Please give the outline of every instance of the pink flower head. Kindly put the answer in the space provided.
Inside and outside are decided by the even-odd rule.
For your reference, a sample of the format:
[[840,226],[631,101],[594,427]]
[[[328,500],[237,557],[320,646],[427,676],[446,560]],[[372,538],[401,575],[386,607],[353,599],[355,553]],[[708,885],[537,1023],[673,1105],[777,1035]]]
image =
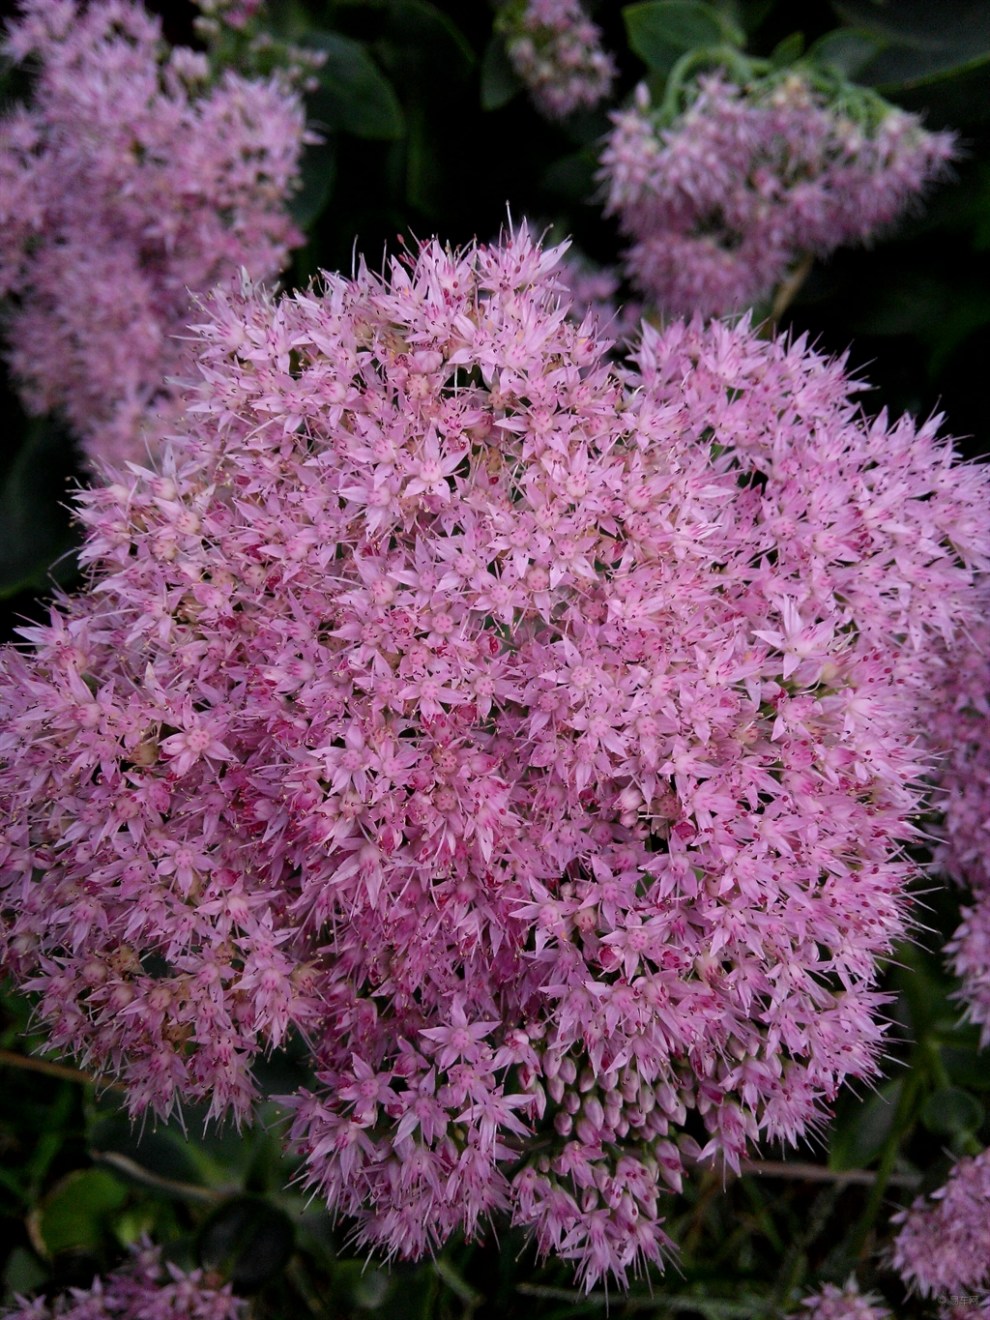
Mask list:
[[986,472],[959,462],[932,424],[862,418],[840,364],[738,325],[646,327],[631,366],[615,366],[590,317],[576,324],[559,281],[559,250],[541,251],[524,228],[501,243],[453,252],[432,241],[379,274],[327,275],[321,289],[279,298],[246,284],[214,294],[200,313],[200,386],[185,397],[182,429],[158,465],[82,498],[91,584],[0,660],[2,959],[60,1046],[124,1081],[132,1113],[206,1098],[216,1114],[250,1112],[254,1060],[296,1028],[312,1048],[313,1086],[287,1099],[309,1184],[389,1254],[412,1257],[507,1214],[590,1285],[665,1257],[664,1204],[699,1157],[735,1168],[757,1141],[792,1142],[822,1122],[844,1079],[874,1076],[884,1036],[877,966],[909,924],[907,840],[926,801],[919,725],[934,655],[974,613],[972,580],[990,554]]
[[245,78],[229,70],[217,75],[204,55],[164,45],[159,21],[130,0],[80,6],[67,0],[26,0],[6,35],[5,52],[35,69],[32,102],[0,119],[0,291],[12,297],[9,361],[29,411],[60,410],[93,464],[142,458],[169,423],[149,420],[149,412],[169,414],[173,386],[165,379],[190,368],[187,325],[191,313],[190,291],[205,290],[243,267],[253,279],[273,279],[286,264],[289,249],[301,240],[285,208],[296,182],[304,133],[302,102],[285,77]]
[[983,590],[982,609],[955,646],[945,648],[933,675],[926,732],[936,757],[936,780],[940,791],[936,802],[945,814],[934,861],[953,880],[971,889],[971,904],[962,910],[963,921],[947,948],[953,970],[962,982],[959,998],[965,1003],[968,1019],[981,1027],[981,1045],[990,1044],[990,594]]
[[900,1227],[894,1243],[892,1263],[905,1282],[924,1296],[972,1293],[973,1309],[967,1315],[983,1315],[990,1296],[990,1156],[990,1149],[978,1155],[960,1160],[951,1171],[947,1183],[927,1198],[918,1197],[909,1209],[894,1216],[892,1222]]
[[652,106],[646,86],[640,86],[631,105],[616,114],[600,161],[608,214],[616,215],[631,244],[624,259],[630,279],[667,312],[710,316],[737,311],[766,300],[804,254],[823,255],[844,244],[864,242],[893,223],[946,168],[956,149],[953,134],[925,132],[918,117],[887,105],[874,94],[847,85],[830,87],[823,76],[792,69],[736,85],[723,73],[705,74],[682,90],[683,104],[674,109]]
[[616,72],[614,60],[602,47],[600,29],[587,15],[581,0],[509,0],[501,6],[496,25],[503,34],[509,61],[518,76],[527,87],[537,108],[549,119],[564,119],[582,107],[593,107],[609,94]]
[[802,1310],[792,1316],[789,1320],[892,1320],[892,1312],[870,1295],[861,1293],[855,1278],[850,1278],[842,1288],[829,1283],[802,1301]]

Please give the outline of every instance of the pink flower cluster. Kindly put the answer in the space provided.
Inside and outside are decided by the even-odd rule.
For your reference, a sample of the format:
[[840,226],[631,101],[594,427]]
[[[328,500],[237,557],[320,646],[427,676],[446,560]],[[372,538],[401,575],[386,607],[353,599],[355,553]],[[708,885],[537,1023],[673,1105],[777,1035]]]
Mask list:
[[184,1272],[174,1265],[162,1261],[159,1248],[145,1244],[136,1248],[130,1261],[106,1278],[96,1278],[89,1289],[74,1288],[50,1302],[41,1297],[31,1302],[20,1298],[13,1308],[3,1312],[2,1320],[245,1320],[245,1303],[233,1296],[229,1286],[219,1286],[208,1279],[202,1270]]
[[91,585],[0,659],[1,957],[60,1047],[124,1081],[132,1111],[165,1114],[184,1097],[244,1118],[254,1097],[252,1062],[297,1027],[313,1052],[314,1087],[287,1099],[310,1186],[355,1221],[360,1241],[413,1257],[504,1212],[591,1283],[664,1257],[663,1198],[698,1158],[736,1167],[757,1140],[792,1142],[822,1121],[844,1078],[872,1076],[884,1034],[876,967],[908,923],[906,840],[925,797],[916,717],[932,651],[969,618],[972,576],[990,555],[987,473],[959,462],[933,424],[863,420],[840,364],[737,325],[646,327],[632,366],[615,367],[590,318],[575,325],[554,271],[561,252],[540,250],[523,230],[500,245],[450,252],[433,241],[379,275],[327,276],[324,290],[277,299],[249,286],[213,296],[200,332],[201,387],[187,398],[183,431],[159,466],[82,497]]
[[683,108],[653,107],[646,86],[638,88],[631,106],[612,115],[614,126],[602,153],[600,177],[605,187],[606,208],[632,243],[624,256],[629,277],[667,312],[712,316],[738,311],[766,300],[804,254],[824,255],[843,244],[865,241],[893,222],[930,183],[944,173],[955,149],[953,134],[925,132],[917,116],[887,106],[872,93],[846,87],[843,96],[827,94],[810,75],[791,70],[738,86],[722,73],[705,74],[687,86]]
[[[945,1316],[990,1316],[990,1148],[976,1156],[962,1159],[953,1169],[946,1184],[928,1198],[919,1197],[908,1210],[895,1215],[892,1223],[901,1225],[892,1254],[892,1264],[906,1282],[924,1296],[934,1295],[946,1303]],[[951,1308],[950,1297],[971,1293],[967,1307],[960,1311]]]
[[843,1287],[828,1284],[802,1302],[802,1311],[792,1316],[790,1320],[893,1320],[892,1313],[869,1294],[862,1294],[855,1279],[851,1278]]
[[968,1020],[981,1027],[981,1048],[990,1044],[990,889],[983,888],[975,892],[973,905],[962,909],[962,921],[946,948],[952,970],[962,983],[957,997],[964,1003]]
[[284,267],[289,249],[301,240],[285,209],[296,180],[304,134],[302,102],[283,77],[245,78],[229,70],[216,78],[205,56],[184,48],[166,49],[158,22],[131,0],[105,0],[81,7],[75,0],[26,0],[6,36],[5,54],[30,63],[35,76],[32,103],[8,113],[0,125],[0,293],[14,299],[8,323],[10,365],[30,411],[60,410],[77,434],[91,463],[141,458],[159,436],[146,437],[148,412],[167,406],[172,388],[165,378],[188,369],[189,291],[204,290],[243,267],[255,278],[274,278]]
[[938,670],[932,692],[932,714],[928,724],[930,741],[938,756],[937,777],[944,797],[938,804],[944,812],[941,843],[936,851],[936,863],[954,880],[971,888],[973,905],[963,909],[963,922],[947,947],[955,973],[962,982],[961,992],[970,1020],[982,1027],[981,1045],[990,1044],[990,595],[984,593],[983,610]]
[[593,107],[609,94],[616,72],[613,59],[602,47],[600,29],[588,16],[580,0],[511,0],[498,15],[497,27],[503,33],[509,62],[526,87],[539,110],[549,119],[563,119],[582,107]]

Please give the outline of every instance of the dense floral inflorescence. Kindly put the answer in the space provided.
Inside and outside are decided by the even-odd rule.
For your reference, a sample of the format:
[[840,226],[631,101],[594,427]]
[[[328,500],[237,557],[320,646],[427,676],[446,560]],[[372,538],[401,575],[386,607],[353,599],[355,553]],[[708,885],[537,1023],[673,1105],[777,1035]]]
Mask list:
[[613,366],[590,318],[576,326],[556,281],[557,251],[542,252],[523,231],[503,244],[452,253],[432,242],[382,275],[327,276],[324,290],[277,300],[248,286],[213,297],[200,330],[202,383],[161,466],[83,497],[91,590],[57,605],[47,626],[24,630],[33,650],[4,652],[0,677],[5,967],[37,1000],[54,1044],[123,1079],[132,1111],[166,1113],[184,1097],[244,1116],[253,1098],[252,1061],[297,1027],[312,1049],[318,1086],[288,1099],[309,1182],[371,1242],[413,1257],[502,1210],[591,1282],[663,1256],[662,1195],[697,1157],[737,1166],[755,1140],[793,1141],[821,1120],[844,1078],[871,1076],[883,1037],[876,963],[905,928],[911,865],[900,849],[926,791],[915,718],[932,651],[968,619],[972,575],[988,562],[987,481],[927,425],[862,419],[840,364],[737,326],[646,328],[631,367]]
[[274,278],[284,267],[289,249],[300,240],[285,205],[295,183],[304,135],[302,102],[283,77],[247,78],[230,71],[215,77],[205,56],[184,48],[167,49],[158,22],[130,0],[106,0],[83,7],[71,0],[27,0],[7,34],[5,52],[35,71],[32,103],[7,113],[0,126],[0,293],[14,299],[9,317],[10,363],[29,410],[61,410],[92,461],[143,457],[147,451],[143,430],[148,408],[167,405],[166,377],[187,368],[190,291],[204,290],[243,267],[255,278]]
[[946,948],[952,970],[962,983],[957,996],[965,1006],[967,1019],[981,1027],[981,1048],[990,1044],[990,888],[984,887],[973,892],[971,905],[963,907],[961,923]]
[[952,134],[925,132],[916,116],[886,105],[870,92],[826,93],[808,76],[793,70],[738,86],[722,73],[706,74],[686,85],[682,107],[652,106],[646,86],[638,88],[631,106],[616,114],[601,159],[607,213],[615,215],[632,244],[624,256],[629,277],[667,312],[714,315],[740,310],[766,300],[804,254],[823,255],[844,244],[865,241],[892,222],[946,168],[955,148]]
[[505,39],[507,56],[513,69],[528,89],[535,104],[549,119],[563,119],[583,107],[593,107],[609,94],[616,72],[613,59],[602,47],[600,30],[588,16],[580,0],[510,0],[499,13],[497,24]]
[[955,973],[962,982],[960,997],[966,1004],[969,1019],[982,1027],[981,1045],[990,1044],[990,596],[984,595],[983,610],[939,669],[933,688],[932,715],[928,722],[929,737],[938,754],[938,780],[945,799],[939,804],[945,816],[935,860],[952,879],[971,888],[972,905],[963,908],[963,921],[947,948]]
[[245,1303],[234,1297],[228,1286],[219,1286],[208,1279],[201,1269],[186,1273],[170,1263],[163,1263],[159,1248],[143,1245],[136,1248],[127,1264],[105,1278],[96,1278],[89,1289],[75,1288],[51,1301],[40,1298],[33,1301],[20,1300],[12,1309],[4,1311],[2,1320],[242,1320],[246,1313]]
[[946,1184],[928,1198],[919,1197],[909,1209],[895,1216],[893,1222],[900,1225],[893,1252],[893,1264],[904,1280],[924,1296],[934,1295],[948,1305],[952,1297],[970,1293],[972,1307],[962,1313],[969,1316],[990,1315],[990,1149],[979,1155],[962,1159],[953,1169]]

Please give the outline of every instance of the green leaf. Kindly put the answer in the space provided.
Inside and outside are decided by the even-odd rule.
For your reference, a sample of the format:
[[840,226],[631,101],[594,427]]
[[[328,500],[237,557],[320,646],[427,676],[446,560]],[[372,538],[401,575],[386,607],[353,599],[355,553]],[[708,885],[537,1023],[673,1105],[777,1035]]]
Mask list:
[[475,62],[474,52],[456,25],[427,0],[391,0],[380,38],[375,42],[375,53],[403,91],[407,112],[407,134],[397,149],[393,165],[409,207],[429,217],[432,224],[440,225],[450,211],[450,190],[463,191],[463,167],[438,150],[438,140],[451,128],[452,116],[462,116],[465,99],[474,94],[467,85]]
[[387,9],[388,17],[382,42],[382,48],[389,47],[389,63],[397,76],[404,76],[407,69],[414,76],[428,70],[446,79],[462,77],[476,62],[474,50],[464,35],[445,13],[426,0],[392,0]]
[[344,131],[363,138],[391,140],[403,136],[404,120],[401,106],[391,83],[372,58],[363,43],[337,33],[310,30],[305,36],[305,44],[323,53],[325,58],[317,74],[318,87],[310,99],[311,115],[317,127]]
[[713,0],[713,7],[728,20],[747,33],[753,33],[760,27],[774,9],[775,0]]
[[15,1246],[8,1257],[3,1273],[3,1288],[6,1296],[17,1294],[28,1295],[41,1287],[45,1280],[45,1272],[33,1255],[23,1247]]
[[972,1048],[968,1049],[953,1043],[944,1043],[939,1046],[942,1063],[951,1081],[957,1085],[972,1090],[990,1090],[990,1072],[984,1054],[979,1050],[978,1039],[974,1039]]
[[[914,274],[910,285],[890,285],[878,290],[873,298],[852,323],[855,333],[874,335],[914,335],[924,342],[929,352],[928,367],[933,376],[940,371],[956,349],[975,332],[990,323],[990,305],[980,283],[948,282],[936,274],[919,271]],[[927,983],[918,977],[914,985],[905,977],[903,985],[905,992],[911,995],[913,1021],[925,1025],[935,1019],[929,1008],[933,1000],[927,993]],[[954,1010],[946,1003],[943,1010],[950,1016]]]
[[782,68],[792,64],[800,58],[804,51],[805,45],[804,33],[794,32],[777,44],[771,54],[771,63],[774,68]]
[[138,1128],[122,1113],[97,1116],[91,1126],[89,1136],[90,1146],[96,1160],[104,1153],[122,1155],[154,1177],[180,1183],[205,1184],[194,1157],[195,1144],[188,1141],[178,1129],[165,1125],[155,1128]]
[[286,1214],[260,1197],[244,1195],[227,1201],[211,1214],[200,1229],[197,1246],[200,1264],[206,1268],[219,1270],[240,1294],[255,1292],[282,1271],[292,1254],[295,1236],[293,1225]]
[[845,1121],[834,1129],[829,1154],[829,1167],[837,1171],[867,1167],[881,1153],[890,1137],[904,1081],[898,1079],[887,1083],[863,1104],[852,1109],[845,1115]]
[[521,84],[510,64],[506,54],[503,41],[498,36],[493,36],[486,47],[481,64],[481,88],[480,93],[482,110],[489,111],[497,110],[512,100],[521,91]]
[[543,186],[550,192],[570,203],[579,205],[595,193],[595,175],[598,164],[597,153],[586,148],[559,158],[548,167],[543,177]]
[[944,1087],[933,1093],[927,1100],[921,1112],[921,1120],[928,1130],[936,1135],[959,1138],[975,1133],[981,1125],[983,1118],[983,1107],[976,1097],[957,1087]]
[[53,1256],[66,1251],[96,1252],[111,1234],[114,1213],[122,1208],[128,1198],[128,1190],[118,1179],[108,1172],[96,1169],[74,1171],[61,1180],[30,1215],[29,1224],[33,1245],[44,1255]]
[[336,174],[336,150],[332,141],[326,141],[308,148],[303,157],[301,173],[301,186],[290,202],[290,209],[295,222],[301,229],[308,229],[322,214],[332,195]]
[[374,1312],[380,1316],[386,1312],[386,1302],[393,1291],[398,1291],[405,1300],[407,1291],[391,1273],[368,1265],[366,1261],[340,1258],[333,1261],[332,1268],[334,1295],[360,1311]]
[[990,6],[983,0],[940,0],[935,21],[930,0],[899,0],[896,5],[879,5],[868,0],[843,0],[835,6],[839,14],[851,26],[867,32],[882,43],[882,49],[857,72],[861,81],[891,92],[928,85],[990,64]]
[[630,47],[652,71],[667,75],[685,52],[698,47],[716,46],[727,42],[741,46],[744,39],[729,19],[698,0],[647,0],[626,7],[622,10]]
[[[77,539],[62,505],[66,495],[66,485],[75,468],[72,443],[65,431],[48,418],[35,421],[29,425],[25,442],[7,473],[0,492],[0,598],[10,597],[19,591],[49,586],[49,571],[58,559],[75,546]],[[75,572],[74,564],[65,566],[53,576],[66,580]]]
[[409,117],[410,130],[406,140],[405,183],[406,199],[412,206],[428,215],[438,215],[442,207],[442,192],[439,186],[438,174],[435,168],[428,125],[424,114],[418,107]]
[[860,28],[841,28],[825,34],[813,43],[808,51],[808,58],[821,67],[827,67],[852,80],[860,80],[863,71],[888,43],[878,34]]

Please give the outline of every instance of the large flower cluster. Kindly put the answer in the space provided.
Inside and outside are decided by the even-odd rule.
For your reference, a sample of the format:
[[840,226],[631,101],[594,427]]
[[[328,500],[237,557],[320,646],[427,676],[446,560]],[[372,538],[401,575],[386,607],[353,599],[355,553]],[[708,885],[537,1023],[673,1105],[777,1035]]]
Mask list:
[[166,49],[159,22],[130,0],[104,0],[83,7],[74,0],[27,0],[7,34],[4,51],[18,61],[30,61],[35,75],[32,104],[11,111],[0,123],[0,294],[14,298],[9,317],[10,363],[31,411],[61,410],[92,461],[143,457],[147,450],[143,427],[149,408],[167,403],[166,377],[186,369],[190,291],[204,290],[243,267],[255,278],[274,278],[284,267],[289,249],[301,239],[285,210],[297,173],[304,132],[302,102],[283,77],[246,78],[229,70],[215,79],[206,57],[186,48]]
[[54,1043],[123,1078],[132,1111],[166,1112],[184,1096],[244,1116],[253,1097],[252,1061],[297,1026],[312,1049],[316,1086],[288,1099],[309,1182],[333,1208],[357,1217],[361,1240],[413,1257],[502,1210],[591,1282],[663,1256],[662,1195],[697,1157],[736,1167],[755,1140],[792,1141],[821,1120],[844,1078],[871,1076],[883,1037],[876,963],[905,929],[911,865],[900,849],[925,794],[915,715],[932,651],[969,617],[971,578],[990,553],[986,477],[926,426],[861,418],[840,364],[736,326],[646,328],[633,367],[614,367],[590,320],[575,326],[555,280],[556,251],[541,252],[523,231],[501,245],[450,252],[432,242],[382,275],[327,276],[324,290],[277,300],[248,286],[214,297],[200,334],[202,383],[160,468],[84,496],[92,586],[1,659],[2,961],[37,1001]]
[[51,1301],[40,1298],[33,1301],[19,1300],[12,1309],[4,1311],[2,1320],[244,1320],[246,1304],[233,1296],[229,1286],[219,1286],[208,1279],[202,1270],[185,1272],[170,1263],[163,1263],[159,1249],[146,1244],[136,1248],[131,1259],[122,1267],[104,1278],[96,1278],[89,1289],[75,1288]]
[[954,1167],[946,1184],[928,1198],[919,1197],[908,1210],[895,1216],[893,1222],[900,1225],[893,1252],[893,1264],[905,1281],[926,1297],[933,1294],[948,1302],[953,1295],[970,1294],[971,1308],[963,1313],[970,1316],[990,1314],[990,1155],[989,1148],[977,1156],[965,1158]]
[[593,107],[609,94],[616,73],[614,61],[602,46],[600,29],[588,16],[580,0],[509,0],[498,15],[497,24],[505,39],[507,56],[513,69],[528,89],[536,106],[550,119],[563,119],[583,107]]
[[738,85],[721,73],[706,74],[686,84],[682,104],[653,106],[645,85],[638,88],[631,106],[613,115],[614,126],[600,159],[608,213],[615,215],[632,245],[624,257],[630,278],[667,312],[714,315],[740,310],[766,300],[804,254],[824,255],[842,244],[865,241],[896,219],[919,193],[945,170],[955,148],[952,134],[925,132],[917,116],[886,106],[879,98],[856,89],[826,92],[808,75],[793,70]]

